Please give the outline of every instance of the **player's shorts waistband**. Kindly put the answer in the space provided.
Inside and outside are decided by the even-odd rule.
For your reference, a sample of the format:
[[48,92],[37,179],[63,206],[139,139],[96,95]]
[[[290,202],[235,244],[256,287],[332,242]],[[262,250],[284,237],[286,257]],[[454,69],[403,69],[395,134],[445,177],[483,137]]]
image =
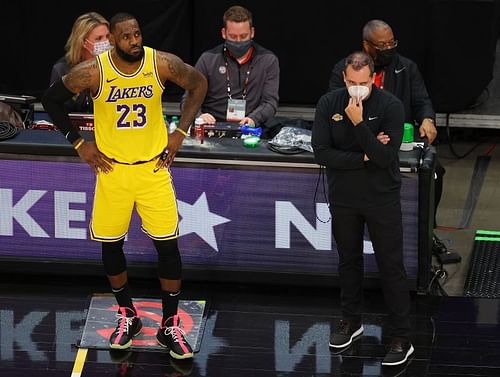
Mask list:
[[118,163],[118,164],[129,165],[135,165],[144,164],[152,161],[160,157],[161,153],[160,154],[155,156],[152,158],[148,160],[132,162],[131,163],[119,161],[113,158],[112,161]]

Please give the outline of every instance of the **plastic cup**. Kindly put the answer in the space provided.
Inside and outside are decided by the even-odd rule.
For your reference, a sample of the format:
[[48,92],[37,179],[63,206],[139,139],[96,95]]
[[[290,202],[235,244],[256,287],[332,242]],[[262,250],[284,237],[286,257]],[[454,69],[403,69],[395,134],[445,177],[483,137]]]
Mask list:
[[414,133],[414,129],[412,124],[410,123],[404,123],[404,131],[402,141],[400,148],[401,151],[412,151],[413,149]]
[[412,124],[410,123],[404,123],[404,130],[402,142],[405,143],[412,143],[414,140],[414,128]]

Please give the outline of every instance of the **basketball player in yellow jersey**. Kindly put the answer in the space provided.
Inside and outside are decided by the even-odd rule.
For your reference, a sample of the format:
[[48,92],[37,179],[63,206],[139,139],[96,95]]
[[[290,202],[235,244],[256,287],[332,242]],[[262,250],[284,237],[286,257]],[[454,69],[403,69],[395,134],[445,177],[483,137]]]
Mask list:
[[[125,349],[131,346],[133,337],[141,331],[142,323],[133,304],[127,277],[126,260],[122,250],[134,205],[141,218],[143,231],[152,239],[158,253],[158,269],[162,293],[163,317],[157,333],[158,342],[169,349],[172,357],[179,359],[192,358],[192,347],[186,342],[177,311],[181,282],[182,264],[177,244],[178,228],[177,208],[169,168],[206,94],[207,82],[203,75],[172,54],[143,47],[141,31],[137,20],[129,14],[119,13],[110,20],[110,41],[114,48],[92,60],[81,63],[48,89],[42,99],[44,107],[55,123],[73,145],[81,159],[89,164],[97,176],[92,218],[90,225],[91,238],[102,243],[102,260],[113,292],[118,303],[117,326],[110,338],[110,348]],[[95,134],[96,142],[85,141],[71,123],[64,105],[64,101],[86,89],[90,89],[94,100]],[[168,136],[162,117],[161,94],[168,79],[188,91],[177,131]]]

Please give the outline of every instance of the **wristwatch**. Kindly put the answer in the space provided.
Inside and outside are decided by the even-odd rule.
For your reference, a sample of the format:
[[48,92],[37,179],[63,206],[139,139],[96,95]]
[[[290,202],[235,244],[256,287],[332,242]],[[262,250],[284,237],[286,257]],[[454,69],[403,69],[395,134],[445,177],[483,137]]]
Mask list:
[[435,122],[433,118],[425,118],[422,120],[428,120],[430,123],[435,124]]

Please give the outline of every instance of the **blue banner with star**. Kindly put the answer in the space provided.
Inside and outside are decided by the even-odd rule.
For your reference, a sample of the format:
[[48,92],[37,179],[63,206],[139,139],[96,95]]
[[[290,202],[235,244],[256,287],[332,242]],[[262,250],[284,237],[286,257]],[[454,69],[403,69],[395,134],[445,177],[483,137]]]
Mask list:
[[[179,220],[179,243],[184,264],[198,267],[235,270],[335,275],[338,261],[331,229],[330,214],[321,188],[315,197],[318,170],[311,168],[242,167],[218,165],[177,164],[172,171],[178,202]],[[88,260],[101,263],[100,244],[89,239],[88,224],[91,214],[95,177],[86,164],[78,163],[17,160],[0,160],[0,257]],[[418,273],[417,239],[418,217],[418,174],[403,175],[402,199],[404,234],[404,258],[408,276],[413,279]],[[152,243],[140,229],[140,220],[134,212],[125,244],[125,252],[129,261],[155,263],[157,256]],[[365,269],[368,273],[377,271],[371,243],[367,237],[365,241]]]

